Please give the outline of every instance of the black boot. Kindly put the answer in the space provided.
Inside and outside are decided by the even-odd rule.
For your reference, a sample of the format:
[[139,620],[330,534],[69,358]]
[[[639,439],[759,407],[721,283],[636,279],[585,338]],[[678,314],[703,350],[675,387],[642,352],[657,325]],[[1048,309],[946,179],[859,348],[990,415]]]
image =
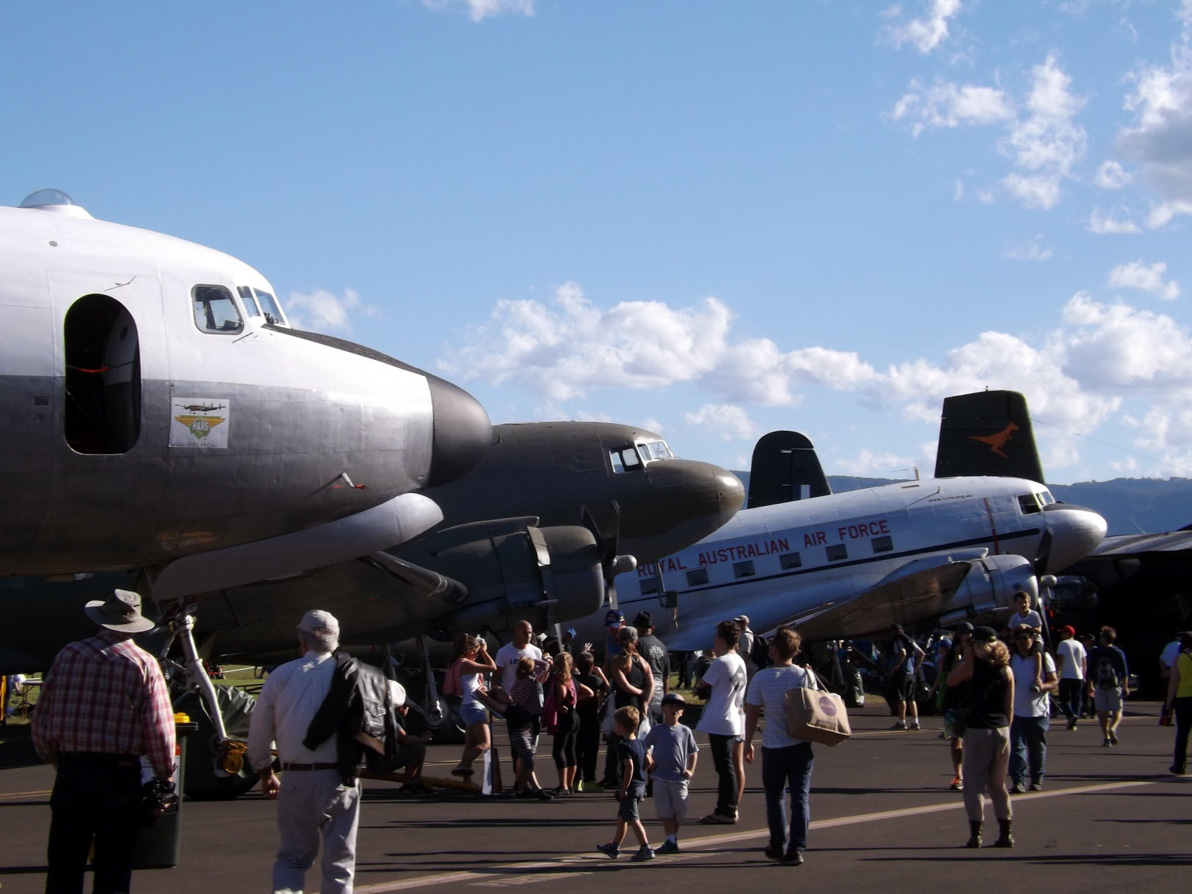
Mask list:
[[966,847],[973,848],[981,848],[981,837],[982,821],[970,821],[970,837],[966,844]]
[[1010,848],[1014,847],[1014,840],[1012,834],[1010,819],[999,819],[998,822],[1000,831],[1000,835],[994,845],[995,847],[1004,848]]

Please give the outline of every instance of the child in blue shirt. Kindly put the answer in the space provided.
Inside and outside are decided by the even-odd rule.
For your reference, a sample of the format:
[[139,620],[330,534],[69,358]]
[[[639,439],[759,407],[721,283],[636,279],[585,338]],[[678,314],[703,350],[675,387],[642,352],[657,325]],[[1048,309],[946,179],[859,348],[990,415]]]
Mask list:
[[685,708],[685,700],[680,694],[672,692],[663,697],[661,704],[663,722],[651,728],[643,741],[648,757],[648,768],[652,772],[653,792],[656,814],[663,824],[666,840],[658,850],[659,854],[680,853],[677,838],[678,831],[687,814],[688,783],[694,772],[699,750],[691,730],[679,722]]
[[614,730],[622,740],[618,747],[618,758],[622,765],[621,784],[617,794],[620,805],[618,810],[616,831],[612,841],[596,846],[598,851],[614,859],[620,855],[620,845],[626,836],[627,830],[631,827],[641,847],[632,858],[636,863],[654,859],[655,853],[651,847],[640,819],[639,806],[645,795],[647,758],[643,742],[635,737],[640,720],[640,712],[634,706],[624,706],[614,713]]

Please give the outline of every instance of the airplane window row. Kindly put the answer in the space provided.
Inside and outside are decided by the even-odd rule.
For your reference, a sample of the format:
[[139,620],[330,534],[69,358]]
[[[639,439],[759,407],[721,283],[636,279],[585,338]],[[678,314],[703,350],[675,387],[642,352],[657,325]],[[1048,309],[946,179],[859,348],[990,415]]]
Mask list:
[[614,474],[624,474],[629,471],[636,471],[643,467],[637,452],[633,446],[610,450],[610,460]]
[[[244,329],[244,321],[240,309],[228,288],[214,285],[196,285],[192,291],[192,297],[195,323],[200,331],[215,333],[241,333]],[[285,325],[285,319],[278,303],[272,294],[263,290],[244,286],[239,286],[237,292],[249,317],[263,317],[268,323]]]
[[272,294],[261,289],[240,286],[237,290],[243,302],[249,317],[263,316],[269,324],[284,324],[285,320],[278,303]]
[[[686,586],[691,587],[705,586],[710,582],[707,567],[686,571]],[[756,576],[755,563],[751,560],[732,563],[734,579],[741,579]],[[842,561],[848,558],[848,549],[845,543],[825,546],[825,557],[828,562]],[[800,552],[792,552],[779,555],[780,568],[784,571],[801,568],[803,563]],[[639,582],[641,596],[659,594],[661,585],[658,577],[642,578]],[[874,554],[892,551],[894,547],[892,537],[888,535],[872,538],[871,545]]]
[[1041,512],[1042,510],[1038,496],[1035,494],[1018,495],[1018,502],[1021,511],[1024,515]]

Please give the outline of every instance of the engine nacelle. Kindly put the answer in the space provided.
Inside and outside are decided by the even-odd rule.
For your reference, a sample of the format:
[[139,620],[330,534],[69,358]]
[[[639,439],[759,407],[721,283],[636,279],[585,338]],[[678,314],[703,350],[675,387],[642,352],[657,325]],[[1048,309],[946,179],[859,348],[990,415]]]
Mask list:
[[526,518],[475,523],[436,533],[427,541],[428,551],[405,550],[402,557],[453,578],[466,588],[466,596],[455,612],[430,624],[431,633],[443,637],[462,630],[473,631],[490,630],[499,635],[508,633],[516,620],[529,619],[537,631],[544,629],[551,622],[564,622],[597,612],[604,599],[604,580],[601,563],[601,551],[590,529],[579,526],[536,527],[536,519]]
[[1017,555],[995,555],[971,561],[972,567],[939,618],[939,627],[949,627],[963,619],[972,622],[992,620],[1011,611],[1014,593],[1021,590],[1030,594],[1032,605],[1038,602],[1038,583],[1031,561]]

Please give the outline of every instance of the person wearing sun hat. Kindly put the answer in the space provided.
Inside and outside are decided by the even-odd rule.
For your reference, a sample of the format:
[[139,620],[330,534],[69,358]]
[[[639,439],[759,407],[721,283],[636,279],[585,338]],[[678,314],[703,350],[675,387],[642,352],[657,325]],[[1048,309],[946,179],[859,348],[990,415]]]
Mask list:
[[92,847],[95,890],[128,891],[131,885],[132,855],[142,816],[140,756],[147,756],[157,779],[172,785],[175,768],[175,722],[166,685],[158,661],[132,641],[134,635],[154,628],[155,622],[143,616],[141,595],[133,591],[117,589],[106,599],[87,602],[83,611],[102,628],[95,637],[68,644],[58,654],[45,678],[32,723],[32,738],[41,757],[56,767],[47,858],[47,891],[82,891],[88,852]]

